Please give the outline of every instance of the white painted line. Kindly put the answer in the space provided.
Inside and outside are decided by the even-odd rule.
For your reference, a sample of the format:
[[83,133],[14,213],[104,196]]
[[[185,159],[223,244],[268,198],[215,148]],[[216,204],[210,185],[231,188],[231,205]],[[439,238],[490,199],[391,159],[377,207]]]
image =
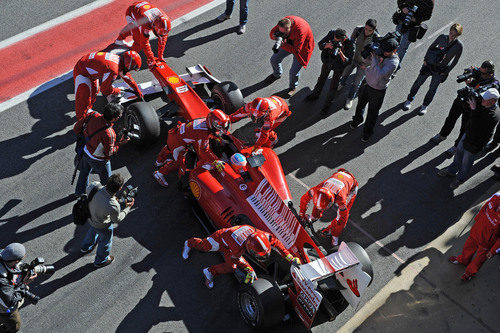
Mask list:
[[[0,113],[14,106],[27,100],[28,99],[46,91],[72,78],[72,70],[71,70],[40,85],[34,88],[20,94],[0,104]],[[220,5],[227,0],[215,0],[187,14],[172,21],[172,26],[175,27],[192,19]],[[110,2],[113,0],[101,0],[95,2]],[[0,42],[0,44],[6,41]]]
[[56,18],[11,37],[4,40],[0,42],[0,50],[18,42],[33,36],[39,33],[71,20],[88,13],[96,9],[108,4],[114,0],[98,0],[84,6],[74,10]]
[[[350,217],[349,222],[351,224],[369,238],[377,245],[394,258],[400,263],[404,263],[405,261],[386,247],[379,241],[356,223],[355,223]],[[306,184],[291,173],[287,174],[307,190],[311,189],[310,188],[310,187],[306,185]]]
[[444,30],[451,26],[457,20],[454,20],[445,25],[435,32],[427,37],[428,40],[432,39],[438,35]]

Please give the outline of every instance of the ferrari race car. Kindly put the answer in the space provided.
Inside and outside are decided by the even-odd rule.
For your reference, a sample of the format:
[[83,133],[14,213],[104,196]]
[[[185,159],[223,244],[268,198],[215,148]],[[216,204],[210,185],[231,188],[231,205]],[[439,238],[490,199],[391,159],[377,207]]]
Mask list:
[[[240,312],[246,323],[255,328],[270,327],[290,318],[295,312],[307,329],[324,322],[334,320],[349,304],[356,309],[359,304],[361,297],[373,278],[371,262],[365,250],[356,243],[342,243],[337,251],[326,251],[315,238],[314,231],[308,226],[303,226],[293,206],[290,191],[280,162],[275,152],[269,148],[253,149],[231,134],[226,134],[220,141],[210,140],[210,148],[214,154],[214,160],[197,163],[195,158],[186,177],[195,214],[209,234],[219,228],[246,224],[274,234],[294,256],[300,257],[303,265],[293,266],[276,253],[264,263],[247,258],[258,274],[258,279],[251,285],[242,284],[238,292],[238,303]],[[154,80],[138,85],[144,95],[163,93],[168,103],[161,113],[154,110],[147,102],[138,101],[134,93],[125,91],[119,102],[127,104],[124,120],[129,136],[138,143],[149,143],[160,136],[160,120],[177,114],[188,121],[206,116],[212,108],[222,109],[226,114],[231,114],[244,104],[243,97],[236,85],[230,81],[220,82],[202,65],[187,68],[187,74],[177,75],[165,62],[161,62],[151,70]],[[233,153],[242,153],[246,158],[247,164],[244,170],[235,171],[228,162]],[[224,161],[221,168],[214,168],[213,162]],[[235,271],[236,278],[242,281],[242,272]],[[211,94],[203,97],[207,87]]]

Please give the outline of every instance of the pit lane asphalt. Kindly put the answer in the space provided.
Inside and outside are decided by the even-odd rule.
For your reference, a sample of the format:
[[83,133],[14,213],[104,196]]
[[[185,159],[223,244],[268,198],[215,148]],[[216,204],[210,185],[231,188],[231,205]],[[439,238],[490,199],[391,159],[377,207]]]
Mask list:
[[[113,168],[130,178],[129,183],[140,187],[136,208],[115,232],[113,250],[116,260],[111,266],[98,270],[92,269],[93,256],[79,257],[78,250],[85,228],[75,227],[70,218],[71,203],[67,196],[74,190],[69,184],[72,172],[74,107],[72,82],[67,82],[0,114],[0,234],[2,244],[17,241],[26,244],[29,259],[41,254],[59,270],[50,278],[39,278],[32,291],[44,297],[37,306],[29,305],[21,310],[24,323],[23,332],[66,332],[105,331],[144,332],[185,331],[200,332],[231,331],[250,332],[239,317],[235,300],[236,284],[230,276],[218,277],[214,291],[207,290],[202,283],[201,268],[221,261],[216,254],[194,254],[188,263],[183,263],[180,254],[185,238],[204,235],[188,206],[173,186],[167,190],[159,187],[151,176],[153,162],[161,142],[142,152],[126,146],[112,162]],[[354,110],[342,111],[343,98],[338,98],[331,111],[341,109],[324,118],[318,113],[322,102],[305,103],[303,99],[315,83],[320,68],[319,51],[315,50],[308,68],[302,75],[298,93],[290,101],[294,113],[278,130],[280,143],[276,150],[288,175],[287,179],[296,205],[305,189],[295,178],[312,187],[330,175],[333,169],[344,167],[354,173],[360,182],[360,191],[351,212],[351,219],[403,260],[410,258],[437,237],[467,209],[488,197],[496,186],[488,169],[497,155],[489,154],[477,162],[473,169],[476,174],[455,192],[448,188],[449,180],[436,177],[436,171],[451,162],[443,153],[452,143],[457,131],[437,147],[428,143],[428,139],[438,132],[460,85],[453,80],[465,67],[490,59],[498,63],[494,52],[499,49],[495,17],[487,15],[498,11],[500,5],[487,1],[438,3],[421,46],[411,45],[400,72],[389,87],[374,138],[368,143],[361,142],[361,129],[350,130],[348,124]],[[221,24],[214,24],[213,19],[223,11],[222,5],[173,30],[166,47],[169,66],[181,74],[186,66],[203,63],[218,77],[237,82],[248,101],[257,96],[268,96],[287,87],[290,61],[285,60],[285,77],[266,87],[261,81],[271,72],[269,62],[272,43],[268,38],[269,29],[284,15],[300,15],[310,22],[317,43],[331,28],[343,27],[350,33],[353,27],[371,17],[378,19],[380,33],[394,29],[390,19],[396,4],[388,6],[386,1],[358,1],[356,7],[349,1],[283,2],[251,1],[247,34],[236,36],[238,4],[232,19]],[[464,54],[447,81],[441,87],[426,116],[417,116],[415,108],[423,100],[424,86],[417,96],[412,110],[405,112],[395,109],[405,98],[420,66],[432,33],[454,21],[464,24]],[[360,243],[367,249],[375,267],[375,279],[363,303],[375,295],[393,276],[401,264],[350,223],[343,233],[343,239]],[[355,313],[349,308],[333,322],[314,328],[313,332],[331,332],[341,327]],[[298,320],[273,331],[304,331]],[[139,82],[151,79],[148,70],[133,75]],[[251,128],[242,122],[240,135],[250,137]],[[156,107],[163,106],[161,99],[153,101]]]

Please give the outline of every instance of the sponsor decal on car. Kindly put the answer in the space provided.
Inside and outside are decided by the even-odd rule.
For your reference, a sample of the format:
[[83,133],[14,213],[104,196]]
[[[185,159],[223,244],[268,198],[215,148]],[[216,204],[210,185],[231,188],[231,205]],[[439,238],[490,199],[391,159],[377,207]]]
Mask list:
[[199,185],[194,181],[190,181],[189,186],[190,184],[190,188],[194,196],[197,200],[200,198],[201,194],[201,190]]
[[274,189],[266,179],[263,179],[253,194],[248,197],[247,200],[254,210],[270,230],[284,245],[288,250],[295,244],[300,230],[300,226],[299,222]]
[[167,80],[168,82],[172,84],[176,84],[180,82],[180,78],[179,78],[175,76],[170,76],[172,77],[168,77]]
[[246,188],[248,188],[246,184],[240,184],[239,186],[240,190],[244,191],[248,189]]
[[177,87],[176,90],[178,93],[184,93],[188,91],[188,89],[187,85],[183,85],[184,86]]

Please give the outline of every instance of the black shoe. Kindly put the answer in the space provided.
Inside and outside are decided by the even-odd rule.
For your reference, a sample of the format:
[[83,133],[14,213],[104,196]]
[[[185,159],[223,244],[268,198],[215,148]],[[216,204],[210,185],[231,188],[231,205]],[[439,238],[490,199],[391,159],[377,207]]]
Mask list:
[[493,165],[490,169],[496,173],[500,173],[500,165]]
[[306,96],[306,100],[310,101],[315,100],[317,100],[319,98],[319,94],[318,94],[314,92],[310,93],[310,94]]
[[267,83],[272,83],[281,78],[279,77],[281,76],[276,76],[273,74],[271,74],[267,77],[266,77],[264,81]]
[[360,121],[353,121],[355,120],[351,121],[350,126],[350,128],[354,129],[358,127],[361,123]]
[[93,265],[97,268],[101,268],[106,266],[110,264],[114,261],[114,256],[110,255],[106,261],[100,264],[95,264]]
[[362,139],[363,142],[366,142],[370,139],[371,135],[365,134],[363,134]]

